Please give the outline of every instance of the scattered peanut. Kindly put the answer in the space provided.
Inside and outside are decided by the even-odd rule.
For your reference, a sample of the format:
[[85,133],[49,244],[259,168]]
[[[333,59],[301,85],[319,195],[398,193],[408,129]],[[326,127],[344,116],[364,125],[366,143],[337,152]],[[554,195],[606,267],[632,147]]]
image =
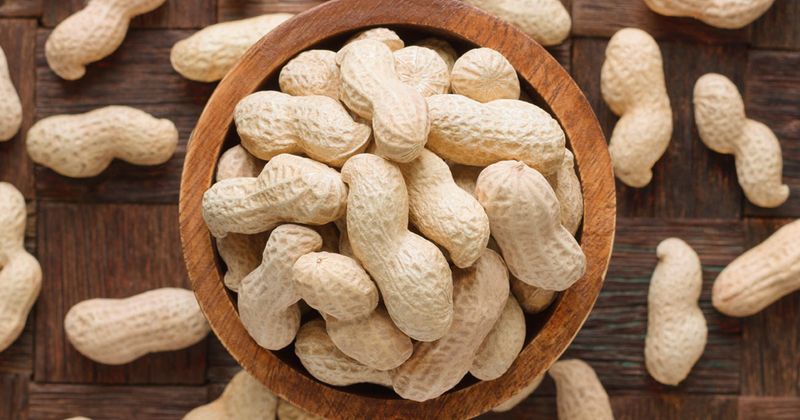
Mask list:
[[398,78],[404,83],[416,89],[422,96],[427,97],[438,94],[443,94],[449,92],[450,86],[450,74],[446,62],[432,49],[416,46],[410,46],[394,52],[395,66]]
[[800,237],[800,221],[794,221],[780,229],[766,240],[737,258],[722,271],[715,281],[712,291],[712,303],[717,310],[729,316],[744,317],[756,314],[782,297],[800,289],[800,247],[797,242]]
[[22,107],[20,99],[11,79],[8,63],[2,47],[0,47],[0,142],[10,140],[18,132],[22,122]]
[[75,178],[95,177],[107,168],[113,159],[117,158],[136,165],[158,165],[166,162],[174,155],[178,141],[178,132],[174,124],[166,119],[157,119],[149,114],[138,109],[122,106],[108,106],[82,114],[52,116],[39,121],[31,127],[27,134],[27,149],[32,161],[50,168],[62,175]]
[[532,38],[543,45],[547,46],[560,44],[569,36],[571,25],[571,20],[568,12],[560,0],[464,0],[464,2],[480,8],[505,20],[517,27]]
[[606,392],[593,369],[584,361],[577,359],[557,361],[549,370],[549,375],[555,380],[557,391],[557,399],[558,419],[563,420],[613,420],[614,416],[610,405],[610,401]]
[[360,154],[347,161],[342,170],[342,178],[349,187],[347,206],[347,230],[350,243],[355,254],[377,284],[391,318],[404,333],[418,341],[433,341],[439,339],[448,331],[453,318],[452,281],[451,272],[446,260],[439,249],[429,241],[408,231],[408,194],[401,171],[393,164],[375,155]]
[[369,126],[355,122],[338,100],[323,96],[308,96],[294,97],[277,91],[262,91],[250,95],[237,104],[234,113],[236,127],[244,148],[258,158],[268,160],[283,153],[304,154],[317,161],[333,166],[339,167],[351,156],[364,150],[370,138],[371,132]]
[[490,234],[488,217],[478,201],[455,184],[447,164],[440,158],[426,148],[416,161],[400,165],[408,190],[409,212],[410,219],[423,235],[446,249],[455,265],[461,268],[469,267],[480,257],[486,247]]
[[393,388],[401,397],[419,402],[438,397],[456,385],[470,369],[482,343],[500,317],[509,295],[508,271],[501,257],[493,251],[486,249],[474,266],[468,269],[455,269],[453,280],[453,300],[454,312],[452,326],[441,339],[437,341],[417,344],[410,359],[393,372]]
[[436,52],[443,60],[447,65],[449,73],[451,71],[458,57],[458,53],[449,42],[438,38],[426,38],[416,43],[416,46],[428,48]]
[[694,365],[703,353],[707,338],[707,324],[698,303],[702,287],[702,268],[699,258],[693,249],[681,239],[670,238],[661,242],[657,249],[659,261],[652,276],[648,297],[648,325],[645,343],[645,362],[648,371],[658,382],[669,385],[676,385],[685,379]]
[[122,299],[92,299],[83,301],[73,306],[67,313],[64,320],[64,327],[67,338],[78,351],[95,362],[112,365],[126,364],[148,353],[183,349],[193,345],[202,340],[208,333],[209,327],[192,291],[176,288],[160,288]]
[[241,320],[251,337],[262,347],[272,350],[279,350],[289,345],[294,339],[300,324],[300,311],[297,305],[300,297],[294,288],[292,280],[292,267],[301,256],[318,251],[322,246],[322,239],[314,230],[302,226],[287,224],[276,227],[272,232],[263,253],[263,259],[261,265],[242,280],[238,296],[238,307]]
[[497,51],[487,48],[476,48],[459,57],[452,70],[451,80],[454,93],[463,95],[479,102],[485,103],[501,99],[520,99],[520,83],[516,71],[504,56]]
[[248,373],[242,370],[234,376],[226,386],[221,396],[216,400],[210,403],[196,408],[185,415],[182,420],[274,420],[278,409],[278,399],[262,384]]
[[303,410],[284,400],[279,400],[277,412],[277,416],[279,420],[325,420],[324,418],[313,415]]
[[509,411],[533,394],[541,383],[544,377],[544,373],[537,377],[528,385],[504,402],[492,409],[493,412],[505,412]]
[[24,239],[27,216],[25,198],[12,184],[0,181],[0,352],[4,351],[16,340],[23,330],[30,310],[40,293],[42,276],[41,267],[36,259],[24,249]]
[[652,178],[652,168],[668,147],[673,129],[670,102],[666,89],[661,53],[656,41],[644,31],[632,28],[626,28],[617,32],[611,39],[606,50],[606,58],[601,71],[601,91],[604,99],[612,111],[621,117],[612,133],[609,148],[616,177],[628,186],[640,188],[649,184]]
[[207,27],[187,38],[176,43],[171,50],[170,60],[174,69],[184,77],[191,80],[203,82],[212,82],[221,80],[250,47],[268,33],[295,15],[284,13],[262,15],[242,20],[219,23]]
[[727,29],[737,29],[749,25],[769,9],[775,0],[716,0],[712,1],[704,0],[644,0],[650,9],[659,14],[669,16],[691,17],[700,20],[709,25]]
[[212,234],[218,238],[224,237],[229,233],[253,234],[268,231],[282,222],[292,222],[319,225],[331,222],[343,216],[346,208],[347,189],[337,171],[310,159],[287,154],[282,154],[271,159],[258,178],[237,178],[220,181],[205,193],[203,200],[203,216]]
[[527,284],[549,290],[563,291],[583,276],[587,260],[576,240],[560,223],[560,208],[555,194],[543,175],[519,161],[504,161],[489,166],[483,171],[478,179],[476,193],[489,218],[493,237],[497,242],[512,274]]
[[526,326],[524,314],[518,302],[512,295],[508,297],[503,311],[490,332],[486,337],[477,352],[469,372],[475,377],[481,380],[493,380],[502,376],[511,366],[524,346],[526,331]]
[[114,52],[122,43],[126,35],[130,21],[135,16],[149,12],[164,4],[166,0],[90,0],[86,7],[59,23],[49,35],[45,45],[45,56],[50,67],[57,75],[66,80],[77,80],[84,76],[88,64],[102,59]]
[[546,175],[550,175],[559,169],[564,158],[565,135],[558,122],[545,111],[530,103],[512,100],[500,100],[483,104],[460,95],[437,95],[427,98],[431,122],[431,129],[427,147],[441,157],[462,165],[484,166],[506,159],[518,159]]
[[336,100],[339,100],[340,78],[340,72],[336,60],[336,53],[328,50],[310,50],[300,54],[284,66],[280,72],[279,83],[281,91],[294,96],[326,96]]
[[765,124],[746,118],[742,97],[734,84],[724,76],[718,74],[710,73],[701,77],[696,83],[694,91],[695,118],[701,139],[711,149],[719,153],[735,155],[738,180],[748,200],[759,206],[771,208],[780,206],[788,199],[790,192],[789,187],[782,183],[783,160],[780,143],[772,131]]
[[550,306],[555,299],[557,294],[553,291],[543,289],[526,284],[512,275],[510,280],[512,293],[517,299],[524,312],[530,314],[536,314],[542,312]]
[[377,154],[399,162],[409,162],[417,158],[424,148],[430,129],[430,122],[425,98],[412,87],[405,84],[401,81],[395,68],[395,60],[391,49],[381,42],[370,40],[362,40],[350,44],[339,53],[340,68],[342,81],[340,97],[350,110],[372,123]]
[[547,179],[554,191],[559,202],[561,211],[561,224],[574,236],[577,232],[583,218],[583,197],[581,189],[581,185],[574,168],[574,156],[569,150],[565,150],[565,157],[559,170],[554,174],[547,177]]

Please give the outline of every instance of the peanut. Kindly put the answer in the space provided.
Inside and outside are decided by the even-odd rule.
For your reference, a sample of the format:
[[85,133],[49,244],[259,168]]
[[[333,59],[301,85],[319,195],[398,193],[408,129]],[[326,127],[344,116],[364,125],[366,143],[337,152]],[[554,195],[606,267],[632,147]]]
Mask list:
[[526,326],[524,314],[518,302],[512,295],[508,297],[503,311],[490,332],[486,337],[475,355],[470,371],[473,376],[481,380],[493,380],[502,376],[511,366],[524,346],[526,331]]
[[797,243],[800,236],[800,221],[794,221],[780,229],[766,240],[737,258],[722,271],[714,282],[712,293],[712,303],[715,308],[726,315],[737,317],[749,316],[757,313],[782,297],[800,289],[800,248]]
[[403,398],[421,402],[440,396],[460,382],[470,369],[482,343],[500,317],[509,295],[508,272],[502,259],[493,251],[486,249],[474,266],[468,269],[455,269],[453,280],[454,285],[453,300],[454,312],[452,326],[440,340],[433,342],[421,343],[417,345],[411,358],[393,373],[393,389]]
[[253,177],[257,177],[263,169],[266,163],[256,158],[249,153],[242,146],[237,145],[223,153],[219,160],[217,165],[216,180],[219,181],[232,178]]
[[698,303],[702,287],[702,268],[699,258],[693,249],[681,239],[669,238],[659,244],[657,250],[659,261],[652,276],[648,297],[648,325],[645,343],[645,359],[647,370],[658,382],[669,385],[677,385],[687,377],[691,369],[703,353],[707,338],[707,324]]
[[466,96],[481,103],[485,103],[501,99],[520,99],[520,83],[516,71],[507,59],[497,51],[487,48],[478,48],[469,51],[463,55],[455,62],[451,76],[453,93]]
[[277,412],[277,416],[279,420],[325,420],[324,418],[313,415],[303,410],[284,400],[279,400]]
[[536,41],[546,46],[561,44],[569,35],[571,27],[571,20],[568,12],[560,0],[464,0],[464,2],[480,8],[504,20],[517,27]]
[[342,178],[349,187],[347,206],[347,233],[354,253],[378,286],[387,309],[392,319],[405,334],[419,341],[433,341],[439,339],[448,331],[453,318],[452,281],[451,272],[445,258],[436,246],[420,236],[408,231],[408,194],[402,174],[397,166],[375,155],[361,154],[353,157],[346,162],[342,170]]
[[546,175],[550,175],[559,169],[564,158],[565,136],[557,121],[550,116],[547,112],[532,104],[513,100],[500,100],[483,104],[460,95],[436,95],[428,98],[428,103],[431,121],[431,129],[427,147],[441,157],[460,164],[474,166],[486,166],[501,160],[510,159],[518,159]]
[[323,320],[316,319],[305,324],[300,328],[295,345],[295,353],[303,365],[316,379],[333,386],[346,386],[358,383],[371,383],[391,387],[391,377],[389,372],[376,370],[365,366],[350,358],[340,351],[327,334]]
[[705,0],[644,0],[648,7],[656,13],[667,16],[691,17],[700,20],[709,25],[727,29],[737,29],[749,25],[769,9],[775,0],[715,0],[711,1]]
[[234,376],[226,386],[221,396],[213,402],[196,408],[185,415],[182,420],[274,420],[278,409],[278,399],[262,384],[248,373],[242,370]]
[[310,50],[300,54],[284,66],[280,72],[279,83],[281,91],[294,96],[325,96],[338,100],[341,81],[339,68],[336,62],[336,53],[328,50]]
[[252,234],[268,231],[283,222],[292,222],[319,225],[331,222],[343,216],[346,210],[347,188],[337,171],[310,159],[287,154],[282,154],[271,159],[258,178],[237,178],[220,181],[205,193],[203,199],[203,216],[212,234],[219,239],[230,233]]
[[83,301],[73,306],[67,313],[64,320],[64,327],[67,338],[78,351],[89,359],[102,364],[115,365],[126,364],[148,353],[177,350],[189,347],[202,340],[210,329],[192,291],[176,288],[160,288],[122,299],[92,299]]
[[371,130],[368,125],[355,122],[338,100],[323,96],[310,96],[294,97],[277,91],[263,91],[249,95],[236,106],[234,113],[234,120],[244,148],[258,158],[267,160],[284,153],[298,154],[302,153],[317,161],[333,166],[340,167],[350,156],[362,152],[366,147],[371,135]]
[[584,361],[577,359],[557,361],[549,370],[549,375],[555,380],[556,388],[558,419],[563,420],[613,420],[613,414],[608,396],[606,392],[593,369]]
[[534,286],[529,285],[523,282],[512,275],[510,279],[512,293],[516,298],[525,313],[532,314],[541,313],[550,306],[556,297],[556,292],[539,288]]
[[565,150],[565,157],[559,170],[555,173],[547,177],[547,179],[554,191],[559,202],[561,211],[561,224],[574,236],[577,232],[580,226],[583,216],[583,197],[581,189],[581,185],[574,168],[574,156],[569,150]]
[[449,92],[450,86],[450,74],[446,62],[432,49],[416,46],[411,46],[393,52],[397,77],[404,83],[415,88],[422,96],[427,97],[437,94],[443,94]]
[[0,181],[0,353],[8,348],[18,337],[24,328],[29,313],[40,292],[42,276],[41,267],[36,259],[24,249],[24,239],[27,216],[25,198],[12,184]]
[[107,168],[113,159],[117,158],[136,165],[158,165],[166,162],[174,155],[178,141],[178,132],[174,124],[166,119],[157,119],[149,114],[137,109],[123,106],[108,106],[82,114],[52,116],[39,121],[28,130],[26,143],[28,152],[34,162],[52,169],[62,175],[75,178],[95,177]]
[[734,84],[724,76],[718,74],[710,73],[703,76],[696,82],[694,92],[695,118],[701,139],[707,146],[718,153],[731,154],[735,156],[738,180],[748,200],[759,206],[771,208],[780,206],[788,199],[790,192],[789,187],[782,183],[783,160],[780,143],[772,131],[765,124],[746,118],[742,97]]
[[399,37],[397,33],[387,28],[374,28],[360,32],[349,39],[345,44],[346,47],[358,41],[367,40],[374,40],[385,44],[393,52],[401,49],[405,47],[404,41]]
[[656,41],[644,31],[632,28],[626,28],[617,32],[611,39],[606,50],[606,58],[601,70],[601,92],[605,101],[613,112],[621,117],[612,133],[609,149],[616,176],[625,184],[632,187],[640,188],[649,184],[652,178],[652,168],[668,147],[673,129],[670,102],[666,89],[661,53]]
[[12,82],[6,57],[2,47],[0,47],[0,142],[10,140],[18,132],[22,122],[22,105],[18,94]]
[[364,316],[350,320],[341,320],[322,314],[326,321],[326,329],[331,339],[342,352],[365,366],[383,371],[390,370],[396,368],[406,361],[411,356],[414,349],[413,344],[409,337],[402,333],[393,322],[385,308],[381,305],[372,312]]
[[527,284],[548,290],[561,291],[569,287],[584,275],[586,264],[586,258],[576,240],[560,223],[560,208],[555,194],[545,178],[537,171],[518,161],[504,161],[488,166],[481,174],[477,183],[476,195],[488,215],[493,236],[497,242],[512,274]]
[[86,7],[58,24],[48,37],[45,46],[45,56],[50,67],[57,75],[66,80],[77,80],[84,76],[88,64],[102,59],[114,52],[122,43],[126,35],[130,21],[135,16],[149,12],[164,4],[166,0],[90,0]]
[[447,65],[448,71],[452,71],[454,64],[458,57],[458,53],[449,42],[438,38],[426,38],[416,43],[416,46],[428,48],[436,52],[443,60]]
[[263,15],[241,20],[219,23],[206,27],[189,37],[176,43],[171,50],[170,59],[173,68],[184,77],[191,80],[203,82],[214,82],[222,79],[251,46],[268,33],[295,15],[284,13],[276,13]]
[[423,96],[412,87],[405,84],[401,81],[395,68],[395,60],[391,49],[381,42],[372,40],[362,40],[350,44],[339,53],[339,57],[342,84],[340,94],[342,100],[349,109],[365,120],[371,121],[374,133],[377,154],[398,162],[410,162],[418,157],[425,145],[430,129],[427,105]]
[[241,321],[252,338],[261,346],[270,350],[279,350],[289,345],[294,339],[300,324],[300,311],[297,304],[300,298],[292,283],[292,266],[303,255],[318,251],[322,246],[322,239],[314,230],[302,226],[287,224],[276,227],[272,232],[264,250],[262,264],[242,280],[238,296],[238,307]]
[[515,394],[510,398],[491,410],[494,412],[507,412],[514,408],[532,394],[533,394],[540,384],[544,377],[544,373],[533,379],[531,383]]

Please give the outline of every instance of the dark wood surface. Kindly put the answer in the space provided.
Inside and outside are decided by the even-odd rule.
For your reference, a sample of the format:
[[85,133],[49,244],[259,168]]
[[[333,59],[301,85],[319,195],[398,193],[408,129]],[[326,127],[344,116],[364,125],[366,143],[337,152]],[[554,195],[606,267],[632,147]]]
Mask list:
[[[616,120],[599,95],[599,71],[608,37],[621,25],[638,26],[657,36],[664,56],[676,130],[666,156],[656,165],[654,185],[642,191],[630,191],[617,182],[619,215],[616,244],[606,282],[593,312],[566,355],[585,358],[596,370],[609,392],[618,419],[795,419],[800,417],[800,294],[789,295],[756,316],[741,320],[724,317],[710,309],[710,285],[719,270],[739,253],[758,243],[781,225],[800,216],[800,12],[800,0],[780,0],[744,33],[719,31],[692,20],[659,17],[641,8],[639,0],[602,1],[572,0],[573,39],[551,50],[584,90],[607,136]],[[45,270],[43,292],[21,338],[0,356],[0,419],[59,419],[82,414],[97,419],[178,419],[191,408],[215,397],[239,367],[214,337],[190,350],[146,359],[139,372],[119,371],[102,373],[62,341],[58,316],[76,299],[186,283],[175,223],[182,154],[159,168],[142,168],[116,163],[99,179],[72,182],[27,161],[21,135],[10,142],[0,144],[0,180],[17,184],[31,203],[27,247],[37,252]],[[90,66],[86,78],[77,82],[59,82],[42,60],[44,35],[66,9],[80,2],[47,0],[0,0],[0,42],[9,58],[13,78],[25,105],[25,127],[47,114],[77,112],[112,103],[134,105],[177,122],[184,144],[214,85],[184,81],[169,68],[168,52],[174,42],[206,23],[278,11],[298,12],[323,1],[309,0],[183,0],[185,16],[137,18],[134,26],[122,48],[109,58]],[[701,301],[710,329],[708,349],[686,382],[676,389],[658,385],[646,374],[642,358],[648,282],[655,264],[654,245],[667,236],[680,236],[696,248],[704,265],[704,288]],[[747,205],[738,188],[732,158],[710,152],[700,144],[692,119],[690,90],[699,74],[713,70],[731,76],[744,93],[748,115],[770,125],[780,138],[784,153],[784,180],[793,189],[789,203],[773,211]],[[538,391],[510,413],[487,415],[491,418],[555,418],[554,386],[548,377]],[[62,354],[42,363],[36,356]],[[41,329],[50,328],[55,337],[45,337]],[[122,219],[137,225],[121,227]]]

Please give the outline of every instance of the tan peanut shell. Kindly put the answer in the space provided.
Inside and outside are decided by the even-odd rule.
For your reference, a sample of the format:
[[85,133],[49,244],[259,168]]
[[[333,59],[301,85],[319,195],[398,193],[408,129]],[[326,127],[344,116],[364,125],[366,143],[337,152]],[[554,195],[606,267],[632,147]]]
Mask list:
[[339,68],[336,62],[336,52],[328,50],[310,50],[299,54],[283,67],[279,76],[279,84],[282,92],[295,96],[325,96],[338,100],[341,81]]
[[179,350],[189,347],[202,340],[208,333],[209,327],[192,291],[178,288],[160,288],[122,299],[92,299],[83,301],[73,306],[67,313],[64,319],[64,327],[67,338],[78,351],[88,358],[99,363],[111,365],[127,364],[148,353]]
[[658,263],[652,276],[648,297],[648,317],[647,334],[645,340],[645,362],[647,370],[658,382],[669,385],[677,385],[684,380],[705,349],[707,337],[707,326],[705,318],[698,304],[702,286],[702,268],[699,258],[693,249],[681,239],[670,238],[661,242],[657,247]]
[[275,420],[278,407],[278,398],[261,383],[243,370],[234,376],[226,386],[222,394],[219,398],[208,404],[196,408],[185,415],[182,420]]
[[467,3],[480,8],[512,24],[541,44],[546,46],[557,45],[564,41],[569,35],[571,27],[571,19],[568,12],[560,0],[463,0]]
[[404,41],[400,38],[396,32],[387,28],[382,28],[378,27],[360,32],[349,39],[345,44],[346,46],[362,40],[372,40],[380,42],[386,45],[392,51],[396,51],[405,47]]
[[316,319],[305,324],[300,328],[295,345],[295,353],[309,373],[317,379],[327,384],[335,386],[346,386],[358,383],[371,383],[391,387],[391,377],[389,372],[381,371],[364,366],[340,351],[327,334],[323,320]]
[[540,384],[544,377],[544,373],[534,379],[531,383],[515,394],[510,398],[491,410],[494,412],[500,412],[500,413],[509,411],[515,407],[532,394],[533,394]]
[[556,384],[558,419],[563,420],[613,420],[614,416],[611,407],[609,398],[594,370],[584,361],[577,359],[559,361],[552,365],[548,372]]
[[297,302],[301,299],[293,285],[292,268],[295,262],[303,255],[318,251],[322,246],[322,239],[313,229],[291,224],[285,224],[274,229],[271,234],[264,250],[261,265],[242,280],[238,296],[238,309],[241,320],[246,330],[259,345],[270,350],[279,350],[289,345],[294,339],[300,324],[300,312]]
[[547,290],[526,284],[512,275],[510,279],[512,293],[516,298],[525,313],[532,314],[540,313],[549,307],[555,299],[557,294],[555,291]]
[[88,64],[102,59],[112,54],[122,43],[126,35],[130,21],[135,16],[149,12],[164,4],[166,0],[90,0],[86,7],[60,22],[49,35],[45,44],[45,56],[50,67],[57,75],[66,80],[77,80],[84,76]]
[[251,46],[268,33],[295,15],[284,13],[262,15],[237,21],[223,22],[208,26],[189,37],[176,43],[171,49],[170,60],[173,68],[184,77],[191,80],[203,82],[214,82],[222,79]]
[[326,321],[326,329],[331,339],[342,352],[365,366],[383,371],[391,370],[398,367],[410,357],[414,349],[411,339],[402,332],[394,323],[385,308],[381,305],[372,312],[362,317],[349,320],[341,320],[322,314]]
[[291,222],[318,225],[329,223],[343,216],[346,210],[347,188],[337,171],[313,160],[284,153],[271,159],[257,178],[237,178],[224,180],[214,184],[203,196],[203,216],[212,234],[219,239],[230,233],[253,234],[268,231],[283,222]]
[[18,132],[22,122],[22,107],[20,99],[11,79],[7,58],[1,46],[0,48],[0,142],[10,140]]
[[394,52],[396,74],[402,82],[415,88],[422,96],[427,97],[437,94],[448,93],[450,88],[450,73],[446,63],[434,50],[418,46],[409,46]]
[[229,149],[222,154],[217,164],[216,179],[218,181],[232,178],[251,177],[257,177],[263,169],[266,163],[256,158],[240,145],[238,145]]
[[472,363],[469,374],[481,380],[494,380],[506,373],[518,356],[524,345],[526,330],[526,325],[523,311],[516,299],[511,294],[508,298],[502,313],[489,333],[479,348]]
[[790,195],[789,187],[782,182],[783,161],[780,143],[772,131],[762,123],[749,119],[745,116],[744,103],[735,85],[726,76],[710,73],[701,77],[695,84],[694,93],[695,119],[701,139],[711,149],[719,153],[734,154],[738,180],[748,200],[761,207],[773,208],[784,204]]
[[497,51],[487,48],[477,48],[467,52],[456,61],[452,70],[451,79],[453,93],[465,96],[482,103],[486,103],[501,99],[520,99],[520,83],[516,71],[507,59]]
[[668,147],[673,132],[672,113],[666,88],[661,54],[658,44],[650,35],[640,29],[626,28],[617,32],[611,39],[607,47],[605,61],[601,70],[601,93],[609,108],[620,118],[613,130],[609,147],[615,174],[625,185],[640,188],[649,184],[652,178],[652,168],[661,157]]
[[12,184],[0,181],[0,353],[9,347],[18,337],[24,328],[29,313],[41,290],[42,272],[38,261],[24,249],[24,239],[27,216],[25,198]]
[[559,170],[554,174],[547,177],[547,179],[554,191],[559,202],[561,211],[561,224],[574,236],[577,232],[583,218],[583,212],[584,206],[581,185],[574,168],[574,156],[569,150],[565,150],[565,157]]
[[724,269],[715,280],[712,291],[712,303],[717,310],[729,316],[742,317],[753,315],[759,312],[782,297],[800,289],[800,221],[794,221],[780,229],[766,240],[737,258]]
[[456,385],[468,372],[481,345],[501,315],[509,295],[508,272],[502,258],[493,251],[486,249],[474,266],[468,269],[455,269],[453,279],[454,313],[452,326],[439,341],[417,344],[410,359],[393,372],[393,388],[401,397],[419,402],[438,397]]
[[565,290],[583,276],[586,266],[586,258],[580,246],[575,239],[560,223],[560,207],[555,194],[545,178],[537,171],[518,161],[503,161],[486,167],[478,179],[476,192],[478,200],[483,206],[490,220],[491,231],[500,248],[511,273],[520,280],[530,285],[549,290],[560,291]]
[[410,163],[399,165],[404,177],[408,192],[410,222],[427,238],[445,248],[455,265],[462,268],[470,267],[481,255],[486,247],[490,234],[488,217],[478,201],[471,195],[460,188],[456,184],[446,163],[432,152],[426,149],[418,158]]
[[394,57],[391,49],[381,42],[370,40],[361,40],[348,45],[339,53],[342,85],[340,92],[341,99],[348,108],[363,119],[371,121],[375,139],[376,153],[397,162],[408,162],[417,158],[424,148],[430,129],[427,105],[425,99],[416,89],[403,83],[397,74]]
[[552,174],[559,169],[564,158],[565,135],[558,122],[545,111],[530,103],[512,100],[499,100],[484,104],[460,95],[435,95],[427,99],[431,121],[431,129],[427,147],[441,157],[456,163],[473,166],[486,166],[501,160],[512,159],[520,160],[546,175]]
[[158,119],[143,111],[125,106],[107,106],[83,114],[50,116],[37,122],[28,130],[26,143],[29,156],[33,161],[67,177],[82,178],[97,176],[107,168],[113,159],[117,158],[136,165],[158,165],[166,162],[174,155],[178,141],[178,132],[174,124],[166,119]]
[[458,53],[449,42],[439,38],[426,38],[417,42],[416,45],[420,47],[428,48],[436,52],[441,57],[448,67],[448,71],[451,71],[459,55]]
[[277,418],[280,420],[325,420],[324,418],[317,416],[313,415],[290,403],[284,400],[279,400],[277,412]]
[[442,337],[449,329],[453,317],[452,282],[451,272],[445,257],[434,244],[408,230],[408,193],[400,168],[377,155],[361,154],[351,158],[342,168],[342,178],[349,187],[347,206],[347,231],[350,244],[356,256],[379,287],[383,299],[389,313],[399,329],[412,338],[421,341],[433,341]]
[[296,97],[276,91],[264,91],[251,94],[238,103],[234,112],[236,127],[244,148],[259,159],[268,160],[283,153],[304,154],[315,160],[338,168],[352,155],[362,152],[366,147],[371,135],[371,130],[368,125],[355,122],[338,100],[323,96],[306,96]]
[[768,10],[775,0],[650,0],[644,0],[648,7],[656,13],[667,16],[691,17],[700,20],[709,25],[726,29],[737,29],[749,25]]

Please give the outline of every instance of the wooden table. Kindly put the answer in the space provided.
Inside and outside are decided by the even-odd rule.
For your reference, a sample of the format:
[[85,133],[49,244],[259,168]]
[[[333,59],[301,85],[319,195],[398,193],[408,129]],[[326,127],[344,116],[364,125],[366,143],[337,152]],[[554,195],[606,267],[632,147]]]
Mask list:
[[[637,25],[657,37],[662,51],[676,125],[670,147],[656,166],[652,184],[643,190],[628,189],[618,183],[619,217],[616,245],[606,284],[591,317],[565,356],[585,358],[596,370],[610,395],[616,418],[690,419],[715,418],[800,418],[800,293],[788,296],[756,316],[741,320],[724,317],[710,306],[710,289],[715,276],[727,263],[800,214],[800,0],[777,0],[771,10],[748,29],[721,31],[692,20],[660,17],[648,11],[641,0],[566,0],[573,18],[573,38],[551,51],[571,72],[588,96],[608,136],[616,120],[599,94],[599,72],[608,38],[619,28]],[[174,159],[159,167],[143,168],[116,162],[99,178],[72,181],[28,161],[21,135],[0,146],[0,179],[15,184],[29,201],[28,247],[37,254],[44,271],[44,288],[22,337],[0,356],[0,419],[58,419],[81,414],[96,419],[174,419],[215,397],[238,368],[214,337],[184,351],[149,356],[121,368],[96,365],[79,355],[64,339],[62,318],[72,304],[91,297],[122,297],[159,286],[174,285],[188,287],[177,229],[177,196],[183,154],[188,136],[214,85],[186,81],[171,69],[168,52],[173,44],[207,24],[269,12],[298,12],[321,2],[312,0],[171,0],[159,10],[135,20],[122,47],[110,57],[90,66],[86,76],[77,82],[63,82],[46,66],[42,47],[52,27],[84,4],[83,0],[0,0],[0,44],[5,49],[25,112],[23,134],[34,121],[53,114],[82,112],[108,104],[132,105],[175,122],[181,132],[181,145]],[[709,344],[688,379],[677,389],[660,385],[648,376],[643,363],[647,286],[656,261],[655,245],[668,236],[682,237],[698,251],[704,267],[704,286],[701,303],[709,324]],[[793,190],[791,200],[778,209],[764,210],[746,203],[737,184],[732,157],[711,153],[698,139],[690,96],[697,77],[712,70],[730,76],[744,93],[748,115],[771,126],[781,140],[784,154],[784,178]],[[533,396],[503,418],[555,418],[554,386],[548,378]]]

